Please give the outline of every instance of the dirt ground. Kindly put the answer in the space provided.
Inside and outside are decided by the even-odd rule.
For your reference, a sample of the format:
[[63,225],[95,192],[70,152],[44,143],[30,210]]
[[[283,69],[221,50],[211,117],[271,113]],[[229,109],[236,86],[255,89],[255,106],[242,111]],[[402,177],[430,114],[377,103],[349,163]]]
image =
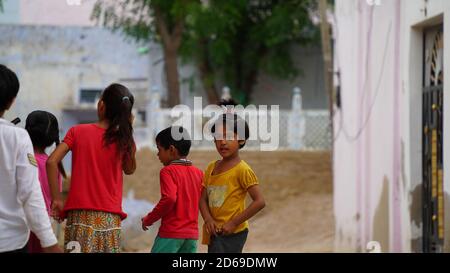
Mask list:
[[[255,152],[243,151],[240,156],[253,168],[259,179],[261,188],[266,200],[266,208],[250,221],[250,232],[244,252],[333,252],[334,224],[332,200],[332,188],[330,158],[329,152],[293,152],[289,151],[271,152]],[[135,193],[135,199],[143,199],[155,204],[159,199],[159,172],[161,165],[155,152],[145,149],[137,154],[138,168],[135,175],[125,178],[125,193],[132,189]],[[134,252],[148,252],[151,248],[156,231],[156,227],[153,232],[141,235],[128,241],[125,251]],[[192,151],[189,157],[195,165],[204,170],[209,162],[219,159],[215,151]],[[200,245],[199,252],[206,252],[206,247]]]

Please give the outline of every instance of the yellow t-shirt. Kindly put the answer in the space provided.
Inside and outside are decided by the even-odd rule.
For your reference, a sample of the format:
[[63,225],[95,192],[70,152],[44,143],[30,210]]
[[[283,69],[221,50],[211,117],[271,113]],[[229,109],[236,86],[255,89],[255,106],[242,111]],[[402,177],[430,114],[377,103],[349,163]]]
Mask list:
[[[204,177],[203,186],[207,191],[209,208],[211,215],[219,227],[221,227],[227,222],[244,211],[246,207],[245,201],[248,188],[259,183],[255,174],[248,164],[245,161],[241,160],[241,162],[231,169],[225,172],[215,175],[211,175],[216,165],[216,161],[209,164]],[[210,236],[206,231],[205,225],[203,225],[203,244],[209,244]],[[237,227],[235,234],[248,228],[248,220]]]

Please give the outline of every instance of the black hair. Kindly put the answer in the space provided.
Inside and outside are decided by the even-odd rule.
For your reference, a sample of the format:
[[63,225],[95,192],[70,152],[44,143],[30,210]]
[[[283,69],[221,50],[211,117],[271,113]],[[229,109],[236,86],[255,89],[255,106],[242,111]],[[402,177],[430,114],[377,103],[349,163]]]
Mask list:
[[221,99],[218,104],[218,106],[225,106],[223,107],[232,106],[237,106],[238,104],[233,98],[230,98],[226,99]]
[[123,154],[127,153],[131,153],[133,144],[133,130],[131,116],[132,118],[132,108],[134,104],[134,97],[128,89],[128,88],[120,84],[114,83],[107,87],[103,92],[101,98],[105,105],[105,117],[109,122],[109,127],[106,131],[104,137],[104,141],[107,146],[116,142],[119,152]]
[[16,99],[20,86],[19,81],[16,74],[11,70],[4,65],[0,64],[0,112],[6,110],[7,106],[12,102],[15,97]]
[[[174,126],[165,129],[160,132],[156,137],[156,143],[162,147],[167,150],[172,144],[176,148],[180,156],[187,156],[189,153],[191,147],[191,143],[190,136],[186,129],[182,127],[178,126]],[[172,132],[176,132],[180,134],[180,139],[178,140],[173,136]]]
[[[221,125],[225,128],[230,125],[233,126],[233,132],[237,135],[238,135],[239,140],[245,140],[244,142],[239,144],[239,148],[241,149],[245,146],[246,142],[249,138],[250,132],[249,127],[247,122],[238,115],[235,113],[227,113],[223,114],[216,120],[211,128],[211,133],[214,135],[216,132],[216,124],[217,126]],[[239,129],[243,128],[243,132]]]
[[[44,111],[34,111],[27,116],[25,128],[30,136],[33,146],[44,149],[54,144],[57,146],[60,144],[59,131],[59,127],[57,119],[54,115],[48,112]],[[58,167],[60,171],[64,178],[68,177],[61,162]]]

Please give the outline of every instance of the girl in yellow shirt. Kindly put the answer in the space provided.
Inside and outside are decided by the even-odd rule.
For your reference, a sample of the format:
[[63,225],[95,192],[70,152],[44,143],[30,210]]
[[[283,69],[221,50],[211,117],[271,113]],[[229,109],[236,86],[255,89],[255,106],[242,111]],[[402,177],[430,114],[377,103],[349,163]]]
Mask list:
[[[256,176],[250,166],[239,157],[239,150],[244,147],[249,137],[249,128],[247,123],[235,113],[225,113],[213,125],[211,131],[214,136],[216,148],[222,159],[209,164],[204,177],[202,195],[200,202],[200,210],[204,220],[202,243],[208,245],[208,253],[241,253],[245,244],[248,233],[248,220],[265,207],[265,202]],[[252,197],[252,202],[246,209],[245,200],[247,193]]]

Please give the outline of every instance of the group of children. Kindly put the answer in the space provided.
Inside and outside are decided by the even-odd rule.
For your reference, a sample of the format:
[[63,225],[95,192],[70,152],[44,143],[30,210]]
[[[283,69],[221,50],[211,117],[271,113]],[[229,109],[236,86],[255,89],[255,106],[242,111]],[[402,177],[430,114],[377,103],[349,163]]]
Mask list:
[[[66,220],[65,237],[65,252],[69,245],[77,244],[82,253],[120,253],[121,222],[127,216],[122,210],[123,174],[130,175],[136,171],[136,147],[133,137],[133,111],[134,97],[125,86],[118,84],[109,85],[103,92],[97,106],[99,122],[92,124],[83,124],[72,127],[60,143],[58,121],[50,112],[34,111],[28,116],[24,130],[16,127],[2,118],[5,111],[11,107],[19,91],[19,83],[14,72],[0,64],[0,174],[7,179],[0,182],[0,252],[61,252],[51,228],[49,215],[60,222]],[[159,159],[164,166],[160,172],[161,199],[151,212],[142,219],[142,228],[146,230],[160,219],[161,223],[151,253],[196,253],[199,234],[198,219],[199,210],[204,220],[202,231],[202,242],[208,245],[208,253],[241,253],[247,238],[248,230],[248,220],[266,205],[256,176],[248,164],[239,158],[239,150],[244,147],[249,137],[248,124],[236,114],[231,112],[224,112],[211,128],[217,150],[222,160],[211,162],[204,173],[193,165],[188,157],[191,146],[190,136],[185,128],[174,126],[161,131],[156,138]],[[68,151],[72,152],[72,167],[70,188],[66,201],[62,195],[62,178],[67,176],[61,163]],[[45,150],[56,143],[56,148],[50,156],[46,155]],[[245,202],[247,192],[253,200],[247,208]]]

